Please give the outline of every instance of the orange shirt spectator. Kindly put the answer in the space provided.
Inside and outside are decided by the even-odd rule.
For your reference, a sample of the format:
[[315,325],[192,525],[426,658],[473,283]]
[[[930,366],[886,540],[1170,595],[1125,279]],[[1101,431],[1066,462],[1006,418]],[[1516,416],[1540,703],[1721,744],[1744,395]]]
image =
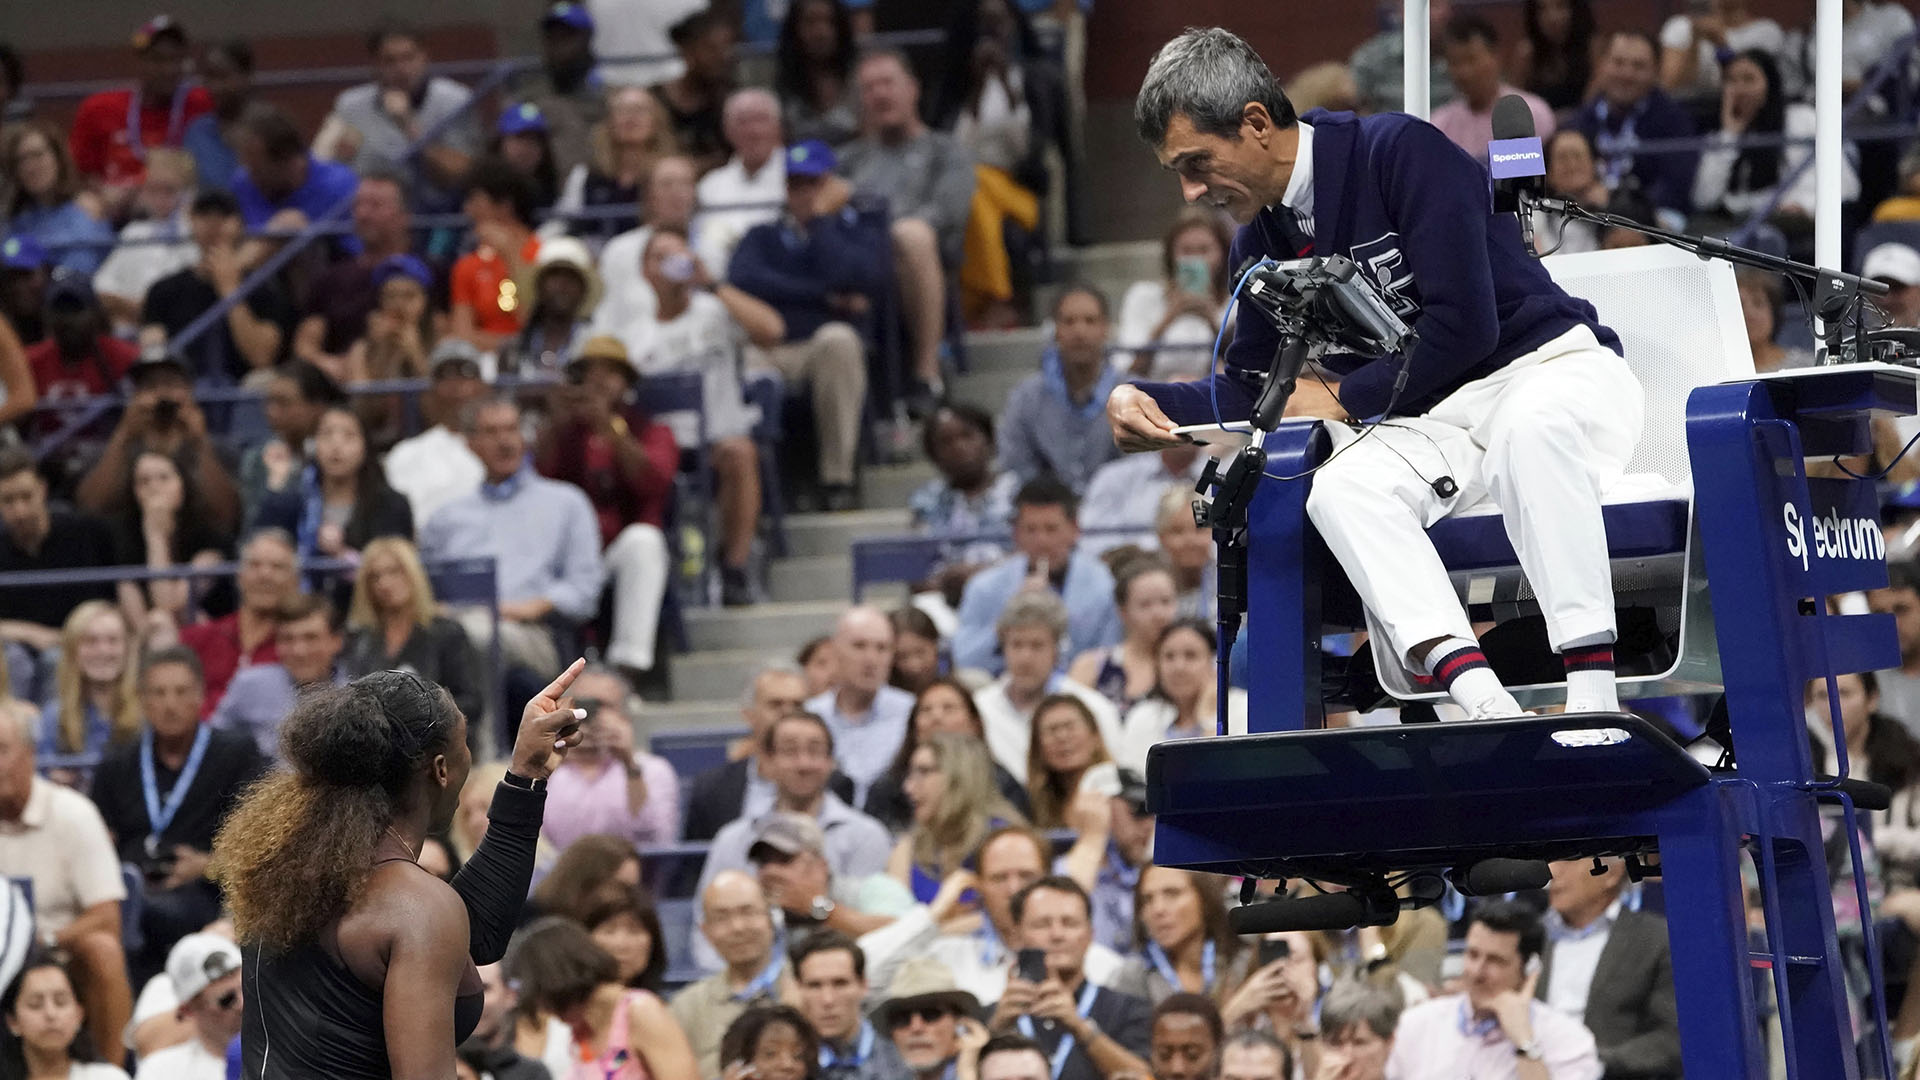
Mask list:
[[[451,272],[451,304],[456,309],[465,308],[471,311],[475,328],[487,334],[509,336],[517,334],[531,305],[531,297],[521,295],[521,282],[516,281],[510,265],[498,250],[488,245],[483,245],[457,260]],[[530,234],[519,248],[518,263],[524,267],[531,267],[539,255],[540,239]]]

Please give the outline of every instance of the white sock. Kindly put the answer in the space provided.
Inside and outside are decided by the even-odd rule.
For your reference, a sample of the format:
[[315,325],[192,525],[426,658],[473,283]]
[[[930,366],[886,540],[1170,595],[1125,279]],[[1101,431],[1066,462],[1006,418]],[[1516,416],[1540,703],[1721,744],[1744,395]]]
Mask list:
[[1575,670],[1567,673],[1568,693],[1566,711],[1572,713],[1620,712],[1620,704],[1614,670]]
[[[1520,715],[1523,711],[1489,666],[1477,641],[1460,638],[1449,638],[1436,645],[1428,652],[1426,660],[1429,674],[1443,682],[1450,697],[1471,715],[1476,717]],[[1442,672],[1443,665],[1450,669]]]

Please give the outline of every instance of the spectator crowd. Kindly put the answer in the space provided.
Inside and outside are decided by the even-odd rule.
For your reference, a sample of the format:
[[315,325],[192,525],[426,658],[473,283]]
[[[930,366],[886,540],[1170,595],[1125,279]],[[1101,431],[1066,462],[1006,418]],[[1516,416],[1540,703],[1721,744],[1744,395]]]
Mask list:
[[[421,864],[450,878],[478,844],[517,706],[580,653],[596,659],[572,687],[587,737],[550,781],[535,887],[509,955],[481,971],[486,1000],[461,1075],[500,1080],[1371,1080],[1680,1077],[1678,1021],[1660,893],[1614,861],[1555,865],[1548,889],[1348,932],[1233,935],[1241,882],[1155,865],[1145,762],[1151,744],[1247,727],[1241,679],[1218,700],[1213,540],[1189,508],[1204,448],[1120,457],[1103,406],[1119,381],[1206,377],[1232,291],[1229,224],[1209,207],[1169,208],[1155,274],[1111,298],[1092,283],[1044,283],[1052,216],[1081,231],[1080,58],[1090,4],[963,0],[932,51],[900,51],[874,32],[873,0],[561,0],[539,16],[540,55],[488,99],[436,71],[421,31],[388,22],[365,36],[371,80],[342,90],[311,134],[259,87],[248,41],[195,42],[180,21],[157,15],[132,36],[128,86],[88,96],[63,127],[24,96],[21,59],[0,44],[0,568],[44,575],[0,591],[0,1074],[163,1080],[233,1075],[245,1002],[212,840],[243,788],[277,764],[280,724],[304,690],[398,667],[445,687],[467,717],[476,763],[452,828],[428,842]],[[1697,4],[1658,27],[1601,26],[1589,0],[1523,0],[1520,35],[1434,0],[1434,125],[1483,158],[1497,99],[1519,92],[1537,117],[1552,192],[1644,222],[1729,234],[1798,255],[1812,247],[1810,37],[1725,0]],[[936,557],[900,607],[848,606],[798,655],[739,672],[741,731],[696,766],[643,739],[688,607],[763,605],[783,510],[869,507],[864,470],[917,445],[934,472],[905,508]],[[1897,792],[1869,844],[1883,916],[1920,931],[1920,573],[1904,562],[1869,602],[1900,617],[1904,668],[1841,681],[1850,758]],[[1850,146],[1844,203],[1865,276],[1888,282],[1893,320],[1920,327],[1920,153],[1866,140]],[[1292,73],[1298,108],[1397,109],[1403,46],[1394,3],[1353,57]],[[1910,123],[1879,62],[1914,26],[1899,4],[1846,0],[1844,80],[1874,116]],[[950,392],[966,332],[1039,323],[1044,340],[1026,376],[992,409]],[[1740,277],[1750,347],[1761,370],[1812,362],[1777,280]],[[1640,243],[1634,233],[1542,223],[1540,247],[1572,252]],[[1920,993],[1892,1018],[1896,1040],[1920,1036]],[[1840,931],[1866,971],[1858,910]]]

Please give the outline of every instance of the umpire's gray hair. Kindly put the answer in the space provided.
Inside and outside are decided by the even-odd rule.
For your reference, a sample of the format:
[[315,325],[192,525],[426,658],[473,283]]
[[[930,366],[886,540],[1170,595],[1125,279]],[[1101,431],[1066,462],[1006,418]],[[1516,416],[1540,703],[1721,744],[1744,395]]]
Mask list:
[[1224,28],[1189,28],[1161,48],[1151,62],[1136,99],[1135,119],[1138,133],[1147,144],[1158,147],[1175,115],[1185,114],[1199,133],[1235,139],[1246,103],[1257,102],[1264,106],[1278,128],[1291,128],[1296,121],[1295,110],[1266,64],[1246,41]]

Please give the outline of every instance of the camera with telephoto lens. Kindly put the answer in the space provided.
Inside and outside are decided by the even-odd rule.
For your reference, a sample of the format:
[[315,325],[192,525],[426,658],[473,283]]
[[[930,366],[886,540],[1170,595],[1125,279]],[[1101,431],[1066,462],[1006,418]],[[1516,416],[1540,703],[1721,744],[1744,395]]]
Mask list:
[[180,415],[181,407],[179,400],[169,397],[163,397],[155,401],[152,411],[153,419],[158,426],[170,426],[178,421]]

